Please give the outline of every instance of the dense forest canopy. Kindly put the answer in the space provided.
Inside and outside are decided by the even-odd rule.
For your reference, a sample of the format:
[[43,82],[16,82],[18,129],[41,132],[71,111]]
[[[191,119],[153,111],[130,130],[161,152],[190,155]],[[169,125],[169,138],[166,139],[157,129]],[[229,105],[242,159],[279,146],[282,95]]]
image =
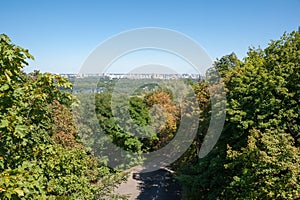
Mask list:
[[[102,92],[95,94],[77,92],[72,96],[72,82],[60,76],[36,71],[27,75],[23,70],[27,59],[34,59],[25,48],[14,45],[4,33],[0,38],[0,199],[110,199],[124,198],[111,193],[125,177],[121,170],[111,168],[109,156],[103,152],[114,154],[114,158],[125,158],[118,164],[121,168],[140,164],[145,161],[141,155],[148,152],[153,152],[167,145],[176,135],[182,115],[180,104],[170,89],[152,85],[137,89],[128,99],[128,105],[121,101],[127,97],[118,96],[119,104],[114,108],[112,104],[116,80],[103,79],[97,83]],[[169,167],[173,169],[182,186],[184,199],[300,199],[300,153],[299,148],[300,136],[300,29],[291,33],[286,33],[278,40],[271,41],[265,49],[250,48],[247,55],[242,61],[233,53],[215,61],[214,68],[219,71],[225,86],[227,102],[226,107],[226,120],[221,136],[212,151],[205,157],[199,159],[199,151],[206,135],[211,117],[211,95],[205,80],[185,80],[195,94],[200,113],[199,124],[196,137],[186,152]],[[113,109],[117,109],[121,113],[125,113],[127,107],[131,121],[124,121],[114,116]],[[111,142],[129,153],[118,155],[106,147]],[[86,99],[91,95],[95,97],[94,108],[82,103],[80,99]],[[89,83],[80,78],[82,90],[89,88]],[[99,126],[109,140],[97,136]],[[155,122],[156,129],[147,128]],[[96,119],[91,116],[92,112],[96,113]]]

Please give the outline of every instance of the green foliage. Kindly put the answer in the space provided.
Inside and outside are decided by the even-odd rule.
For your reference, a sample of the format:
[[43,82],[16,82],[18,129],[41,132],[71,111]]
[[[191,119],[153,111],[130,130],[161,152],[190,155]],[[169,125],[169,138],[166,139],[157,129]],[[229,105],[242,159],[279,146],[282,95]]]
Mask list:
[[[113,157],[121,159],[119,165],[131,166],[140,163],[142,158],[138,156],[133,158],[131,153],[138,155],[161,148],[173,139],[179,125],[181,113],[175,98],[178,94],[172,94],[171,89],[159,88],[154,84],[138,88],[129,99],[120,95],[112,108],[112,93],[117,80],[102,79],[96,87],[106,87],[102,93],[96,94],[77,93],[78,99],[87,99],[87,103],[76,106],[69,92],[71,88],[70,82],[60,76],[36,72],[26,75],[21,68],[27,64],[25,59],[34,59],[26,50],[12,44],[7,36],[0,34],[0,199],[103,199],[120,198],[111,194],[114,188],[122,179],[123,175],[107,167],[110,155],[117,153],[108,147],[111,142],[127,151]],[[300,153],[299,148],[300,136],[300,104],[299,100],[300,86],[300,29],[289,34],[284,34],[280,40],[272,41],[266,49],[249,49],[247,57],[241,62],[234,53],[223,57],[215,62],[215,67],[220,73],[226,88],[227,105],[226,122],[221,136],[216,146],[206,157],[199,159],[198,155],[210,122],[211,107],[209,91],[204,82],[190,83],[196,95],[200,111],[198,134],[188,151],[173,165],[184,188],[184,198],[189,199],[300,199]],[[82,79],[78,91],[90,89],[95,80],[87,82]],[[182,105],[183,109],[194,109],[188,105]],[[128,113],[130,119],[123,117]],[[79,139],[80,135],[85,146]],[[179,86],[174,82],[173,87]],[[176,88],[175,92],[182,92]]]
[[230,162],[225,165],[225,169],[236,172],[231,181],[223,192],[222,196],[233,196],[237,199],[294,199],[299,197],[299,180],[300,168],[299,163],[296,162],[300,160],[299,149],[293,145],[294,141],[291,135],[280,130],[267,130],[263,133],[257,130],[250,131],[247,142],[247,147],[243,148],[239,151],[232,150],[232,148],[228,145],[227,158]]
[[241,62],[237,57],[235,54],[236,53],[231,53],[231,54],[224,56],[220,59],[217,59],[215,67],[218,70],[222,77],[224,77],[229,70],[241,64]]
[[70,93],[60,91],[59,88],[70,89],[71,85],[68,80],[58,75],[54,75],[47,73],[42,74],[37,71],[28,75],[22,72],[22,67],[27,64],[25,60],[32,57],[27,50],[12,44],[7,36],[0,34],[0,149],[0,199],[84,199],[107,198],[116,184],[121,180],[121,176],[111,170],[107,167],[101,164],[79,143],[75,125],[72,120],[71,106],[73,102]]
[[142,98],[136,97],[131,97],[130,100],[129,105],[130,103],[129,109],[130,115],[134,121],[138,126],[144,126],[148,125],[151,121],[150,115],[148,110]]
[[[96,111],[99,122],[105,133],[113,138],[113,143],[120,147],[124,148],[124,150],[129,151],[136,153],[141,153],[142,149],[142,144],[138,138],[134,136],[134,133],[130,132],[131,127],[127,127],[133,122],[129,123],[126,121],[121,121],[125,119],[118,118],[117,116],[113,116],[111,108],[111,92],[104,92],[96,95]],[[130,102],[131,106],[127,106],[126,102],[120,104],[118,108],[119,108],[118,112],[123,113],[130,108],[130,112],[132,113],[134,121],[138,122],[139,125],[145,123],[144,118],[140,116],[143,111],[139,111],[136,108],[135,110],[131,109],[133,104],[137,104],[137,100]],[[147,112],[144,111],[145,113],[147,116]]]
[[215,148],[195,166],[187,166],[181,170],[180,179],[184,185],[187,199],[300,199],[299,140],[300,117],[299,97],[300,86],[299,81],[300,73],[300,30],[282,36],[280,40],[271,42],[266,49],[250,49],[244,62],[238,60],[233,54],[223,57],[215,63],[215,67],[220,70],[227,92],[227,114],[225,127]]
[[[107,158],[103,162],[109,163],[110,166],[115,166],[121,168],[127,168],[141,163],[143,159],[141,154],[158,149],[169,142],[173,137],[177,129],[179,113],[178,108],[174,103],[170,94],[160,89],[156,88],[156,85],[147,85],[148,89],[140,88],[134,91],[134,95],[128,97],[120,95],[115,101],[112,100],[114,91],[111,87],[115,84],[115,80],[101,80],[108,84],[108,88],[105,87],[103,92],[95,94],[91,93],[80,93],[76,94],[79,99],[83,99],[85,103],[81,105],[78,111],[81,117],[79,125],[81,126],[79,134],[85,137],[85,142],[90,149],[98,156]],[[130,88],[130,83],[125,82],[126,85]],[[161,112],[154,110],[159,107]],[[102,81],[97,84],[102,86]],[[167,113],[165,119],[163,113]]]

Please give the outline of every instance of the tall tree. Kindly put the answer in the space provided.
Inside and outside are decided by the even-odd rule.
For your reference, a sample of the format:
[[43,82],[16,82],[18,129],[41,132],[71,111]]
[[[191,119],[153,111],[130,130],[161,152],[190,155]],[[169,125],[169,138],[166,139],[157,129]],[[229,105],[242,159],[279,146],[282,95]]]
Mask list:
[[83,147],[78,140],[75,124],[72,120],[73,116],[71,111],[72,97],[70,93],[61,91],[59,88],[70,89],[71,85],[67,80],[58,75],[37,72],[27,75],[22,71],[27,59],[33,58],[26,50],[11,43],[10,39],[5,35],[0,35],[0,199],[54,199],[58,198],[67,199],[84,199],[107,198],[115,185],[121,180],[121,176],[102,164]]
[[181,180],[186,184],[187,195],[188,199],[291,199],[300,199],[300,176],[299,133],[300,121],[299,114],[300,104],[299,100],[300,54],[300,29],[289,34],[284,34],[280,40],[272,41],[266,49],[250,49],[247,56],[243,62],[236,60],[232,55],[226,56],[216,62],[216,68],[220,70],[227,90],[227,115],[224,129],[218,143],[209,155],[199,161],[198,165],[191,167],[189,171],[185,170],[181,176]]

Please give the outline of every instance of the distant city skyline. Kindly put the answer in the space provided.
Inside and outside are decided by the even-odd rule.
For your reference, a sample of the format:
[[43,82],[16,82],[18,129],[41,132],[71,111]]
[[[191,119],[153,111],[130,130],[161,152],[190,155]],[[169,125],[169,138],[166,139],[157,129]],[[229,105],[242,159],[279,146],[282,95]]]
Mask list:
[[[35,57],[35,61],[31,61],[25,71],[30,72],[34,70],[47,71],[53,73],[78,73],[82,64],[91,52],[102,42],[114,35],[127,30],[146,27],[158,27],[170,29],[180,32],[192,38],[204,48],[213,61],[234,51],[239,58],[243,58],[250,46],[265,48],[270,41],[278,39],[285,32],[290,32],[297,29],[300,24],[300,0],[290,0],[284,1],[280,0],[228,1],[199,1],[195,0],[181,1],[160,1],[156,0],[150,1],[123,1],[119,0],[103,1],[88,0],[40,1],[34,0],[22,1],[12,0],[0,2],[2,9],[0,13],[1,20],[0,25],[0,32],[8,35],[14,43],[27,49]],[[121,67],[123,62],[111,72],[127,71],[135,65],[126,64],[126,69]],[[193,68],[188,69],[184,67],[182,71],[193,73]],[[173,68],[182,69],[180,63]]]

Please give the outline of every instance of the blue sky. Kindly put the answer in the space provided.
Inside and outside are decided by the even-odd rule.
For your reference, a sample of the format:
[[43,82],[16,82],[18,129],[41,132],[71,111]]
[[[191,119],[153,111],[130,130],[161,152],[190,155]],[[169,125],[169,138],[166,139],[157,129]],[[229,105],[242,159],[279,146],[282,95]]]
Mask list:
[[35,58],[35,62],[30,62],[30,66],[25,69],[29,71],[38,69],[55,73],[77,73],[81,65],[92,50],[107,38],[126,30],[145,27],[159,27],[171,29],[184,33],[199,43],[214,60],[234,51],[241,59],[245,55],[249,46],[265,47],[271,39],[278,39],[285,31],[290,32],[297,29],[300,24],[300,0],[262,0],[242,1],[190,0],[185,1],[157,0],[146,1],[136,0],[88,0],[84,1],[70,0],[53,0],[49,1],[33,0],[9,0],[1,2],[0,20],[0,33],[5,33],[12,39],[13,43],[29,49]]

